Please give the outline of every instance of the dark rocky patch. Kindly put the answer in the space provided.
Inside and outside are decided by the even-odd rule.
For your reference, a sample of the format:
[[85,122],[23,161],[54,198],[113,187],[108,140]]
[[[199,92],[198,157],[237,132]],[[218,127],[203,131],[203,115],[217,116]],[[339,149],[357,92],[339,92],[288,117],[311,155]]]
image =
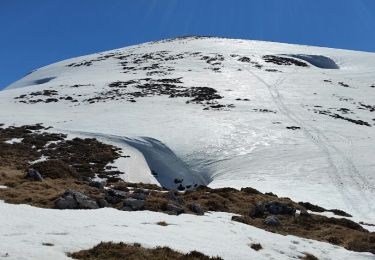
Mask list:
[[61,100],[65,100],[71,102],[77,102],[79,101],[75,99],[70,96],[67,95],[59,97],[59,95],[58,91],[54,90],[41,90],[43,91],[32,92],[27,94],[23,94],[19,96],[14,98],[14,99],[18,100],[18,102],[27,104],[46,103],[55,103],[60,101]]
[[344,120],[358,125],[362,125],[370,127],[372,126],[367,122],[359,119],[354,119],[347,117],[339,115],[341,114],[334,113],[328,110],[325,110],[313,109],[314,113],[323,114],[323,115],[327,115],[333,118],[338,119]]
[[252,61],[251,58],[244,56],[241,57],[239,55],[233,55],[232,53],[231,57],[240,57],[238,60],[239,61],[244,63],[248,63],[254,65],[252,66],[258,69],[261,69],[263,66],[257,62],[256,61]]
[[368,105],[361,102],[359,102],[359,106],[358,109],[365,109],[369,111],[370,112],[375,112],[375,105]]
[[293,65],[301,67],[309,67],[309,65],[304,62],[291,58],[281,56],[271,55],[266,55],[262,57],[264,61],[268,63],[272,63],[277,65],[281,65],[288,66]]
[[288,126],[285,128],[292,130],[296,130],[301,129],[301,127],[295,126]]
[[276,111],[268,109],[253,109],[251,110],[255,112],[268,113],[276,113]]
[[96,94],[96,96],[84,100],[84,102],[91,103],[104,102],[107,100],[126,100],[135,103],[137,98],[156,96],[167,96],[170,98],[190,98],[186,103],[202,104],[206,109],[212,109],[219,110],[219,109],[235,107],[233,104],[225,105],[220,104],[216,101],[223,98],[215,89],[207,87],[185,87],[178,84],[182,83],[181,78],[165,78],[159,79],[143,78],[143,79],[124,81],[117,81],[109,84],[110,90],[106,90]]
[[347,84],[343,82],[338,82],[339,85],[345,87],[349,88],[350,86]]

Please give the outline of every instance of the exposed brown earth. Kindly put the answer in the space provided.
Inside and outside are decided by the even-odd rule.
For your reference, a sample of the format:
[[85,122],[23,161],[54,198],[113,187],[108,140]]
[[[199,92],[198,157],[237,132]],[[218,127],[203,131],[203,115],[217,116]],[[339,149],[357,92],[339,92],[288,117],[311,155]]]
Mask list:
[[167,247],[158,247],[150,249],[142,247],[140,244],[127,244],[123,243],[101,242],[101,243],[89,250],[84,250],[70,254],[69,256],[75,259],[90,260],[100,260],[104,259],[111,260],[118,260],[122,259],[133,260],[144,260],[148,259],[157,260],[213,260],[219,260],[223,258],[217,257],[210,257],[196,251],[193,251],[187,254],[184,254],[173,250]]

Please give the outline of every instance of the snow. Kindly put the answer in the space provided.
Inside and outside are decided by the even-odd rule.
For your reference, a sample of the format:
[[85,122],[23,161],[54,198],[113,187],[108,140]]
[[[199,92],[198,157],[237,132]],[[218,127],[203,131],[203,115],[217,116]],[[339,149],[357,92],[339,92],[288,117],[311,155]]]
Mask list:
[[12,144],[21,143],[23,139],[24,138],[12,138],[12,139],[5,141],[4,142],[8,144]]
[[[144,44],[62,61],[39,69],[12,84],[5,90],[0,92],[0,123],[7,125],[33,124],[43,122],[45,126],[52,126],[54,131],[85,137],[95,137],[102,141],[119,146],[128,158],[122,157],[110,164],[125,172],[122,177],[127,181],[154,183],[169,186],[174,177],[183,178],[185,186],[191,183],[205,183],[212,187],[230,187],[239,188],[249,186],[264,192],[270,192],[299,201],[307,201],[329,209],[341,209],[353,215],[353,219],[367,223],[375,223],[375,206],[372,202],[375,195],[375,187],[373,151],[375,146],[374,113],[364,108],[360,103],[375,106],[375,89],[370,86],[375,84],[375,54],[371,53],[256,41],[209,38],[197,39],[188,38],[178,40]],[[195,104],[186,104],[187,98],[169,98],[165,95],[140,98],[134,103],[118,100],[89,104],[82,101],[110,88],[108,83],[148,77],[143,70],[124,74],[118,59],[110,58],[95,62],[91,66],[71,67],[66,65],[97,58],[110,53],[133,54],[142,54],[166,50],[177,55],[186,52],[200,52],[204,55],[221,54],[224,58],[220,72],[212,72],[205,61],[194,57],[166,61],[162,64],[174,68],[170,75],[151,77],[156,78],[182,78],[183,86],[214,87],[223,97],[220,104],[235,104],[234,108],[220,111],[204,110],[202,106]],[[66,102],[27,104],[19,103],[14,98],[20,95],[52,88],[62,95],[72,95],[80,102],[74,103]],[[298,55],[299,59],[311,62],[309,67],[281,66],[263,61],[262,55]],[[368,122],[370,126],[360,125],[314,112],[314,109],[332,111],[343,116]],[[248,57],[262,65],[263,69],[255,68],[252,64],[238,61],[232,54]],[[43,211],[34,211],[67,216],[90,213]],[[223,220],[226,224],[211,230],[223,230],[240,224],[227,223]],[[174,237],[173,245],[182,250],[185,243]],[[87,235],[80,243],[94,245]],[[33,252],[39,256],[49,253],[53,249],[43,248],[43,253]],[[342,252],[342,259],[351,259],[352,253]],[[336,256],[337,250],[330,247],[325,252]],[[215,244],[215,250],[219,250],[220,241],[205,240]],[[141,231],[135,231],[133,239],[142,238]],[[341,114],[340,108],[350,109],[350,114]],[[244,237],[236,237],[235,243],[244,243]],[[126,213],[110,211],[111,216],[122,215]],[[219,225],[214,213],[209,220]],[[255,112],[265,108],[276,113]],[[194,216],[185,216],[180,219],[202,219]],[[78,232],[68,238],[76,242]],[[251,227],[240,225],[241,229],[253,231]],[[289,130],[288,126],[299,126],[298,130]],[[334,62],[336,69],[318,68],[331,66]],[[108,209],[97,211],[101,214],[108,214]],[[284,248],[287,255],[295,250]],[[279,72],[269,72],[264,69],[275,69]],[[77,231],[86,230],[77,224]],[[69,87],[76,84],[84,85],[77,88]],[[160,177],[153,176],[152,171],[156,171]],[[141,219],[143,213],[134,213]],[[339,82],[350,85],[344,88]],[[3,206],[11,209],[19,206]],[[152,60],[143,65],[152,65]],[[147,213],[153,216],[161,216],[154,213]],[[284,237],[277,242],[287,241]],[[247,98],[248,102],[237,100]],[[211,252],[208,246],[205,252]],[[170,226],[167,230],[178,227]],[[151,245],[156,242],[146,241]],[[7,228],[15,228],[13,224]]]
[[4,189],[8,188],[8,187],[4,185],[0,185],[0,189]]
[[[56,210],[35,208],[27,205],[11,205],[0,202],[0,226],[1,232],[0,255],[10,254],[7,259],[67,259],[65,253],[89,248],[97,244],[101,241],[123,241],[129,243],[137,242],[146,247],[165,246],[184,252],[196,250],[208,255],[218,255],[226,259],[294,259],[306,252],[310,253],[321,259],[373,259],[373,255],[369,253],[355,253],[330,244],[291,236],[284,236],[268,232],[254,227],[231,221],[231,214],[225,213],[209,213],[204,216],[186,215],[175,216],[154,212],[143,211],[137,212],[125,212],[109,208],[94,210]],[[251,243],[260,243],[264,249],[256,251],[249,247]],[[164,221],[171,225],[165,227],[157,225],[158,221]],[[45,246],[41,243],[52,243],[54,246]]]
[[41,162],[47,161],[48,159],[48,157],[43,155],[42,155],[39,159],[29,162],[31,165],[34,164]]

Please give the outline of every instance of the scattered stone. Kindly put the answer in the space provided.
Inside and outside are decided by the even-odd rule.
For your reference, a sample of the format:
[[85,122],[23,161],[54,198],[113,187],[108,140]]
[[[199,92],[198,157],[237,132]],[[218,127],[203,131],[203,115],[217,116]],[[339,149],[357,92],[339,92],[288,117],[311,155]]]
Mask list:
[[173,204],[169,203],[168,205],[167,203],[166,210],[169,211],[171,213],[176,214],[174,215],[179,215],[185,212],[183,208],[180,206]]
[[129,196],[132,198],[139,200],[145,200],[147,198],[148,194],[139,192],[134,192]]
[[309,67],[309,65],[304,62],[291,58],[279,56],[273,55],[266,55],[262,57],[266,63],[273,63],[277,65],[284,65],[288,66],[293,65],[303,67]]
[[25,177],[32,180],[37,181],[43,181],[43,177],[41,175],[37,170],[30,168],[27,172],[26,176]]
[[265,212],[265,208],[263,204],[264,203],[258,202],[256,204],[250,212],[250,217],[256,218],[261,217],[263,216]]
[[292,130],[302,129],[300,128],[302,127],[295,126],[288,126],[285,128]]
[[197,203],[193,203],[192,205],[191,203],[190,209],[195,213],[198,215],[204,215],[204,211],[203,207],[199,204]]
[[55,201],[55,207],[59,209],[97,209],[98,207],[97,203],[95,201],[84,194],[79,192],[70,190],[66,190],[62,196]]
[[97,205],[98,203],[99,208],[111,207],[111,204],[107,202],[104,198],[101,198],[97,200]]
[[105,182],[101,181],[90,181],[89,186],[94,187],[100,189],[104,189],[105,185]]
[[183,204],[183,200],[179,197],[177,192],[173,191],[171,191],[166,194],[166,198],[180,205]]
[[274,215],[283,214],[294,215],[296,211],[296,209],[295,208],[284,203],[279,202],[275,201],[271,201],[273,202],[268,202],[264,204],[265,210]]
[[256,251],[258,251],[262,249],[263,249],[263,248],[260,243],[253,243],[249,246]]
[[125,210],[128,210],[129,208],[134,211],[141,210],[143,209],[145,205],[145,201],[143,200],[131,198],[126,198],[124,202],[124,206]]
[[279,219],[275,216],[272,215],[267,217],[266,218],[264,221],[265,224],[269,226],[279,226],[281,224]]
[[343,82],[338,82],[338,84],[344,87],[351,87],[349,85]]

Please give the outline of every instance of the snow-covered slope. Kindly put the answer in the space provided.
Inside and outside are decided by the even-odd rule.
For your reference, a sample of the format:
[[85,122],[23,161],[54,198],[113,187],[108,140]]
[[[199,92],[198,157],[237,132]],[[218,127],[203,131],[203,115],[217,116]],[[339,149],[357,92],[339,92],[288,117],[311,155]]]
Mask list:
[[300,201],[309,201],[327,208],[339,208],[352,214],[357,220],[375,223],[375,207],[373,201],[375,193],[374,158],[375,136],[375,54],[342,50],[256,41],[213,38],[189,37],[143,44],[67,60],[35,70],[0,93],[0,122],[9,125],[41,123],[74,136],[91,136],[121,147],[132,157],[114,162],[119,169],[125,171],[124,180],[156,183],[168,187],[174,187],[176,178],[184,185],[206,184],[212,187],[253,187],[261,191],[268,191]]

